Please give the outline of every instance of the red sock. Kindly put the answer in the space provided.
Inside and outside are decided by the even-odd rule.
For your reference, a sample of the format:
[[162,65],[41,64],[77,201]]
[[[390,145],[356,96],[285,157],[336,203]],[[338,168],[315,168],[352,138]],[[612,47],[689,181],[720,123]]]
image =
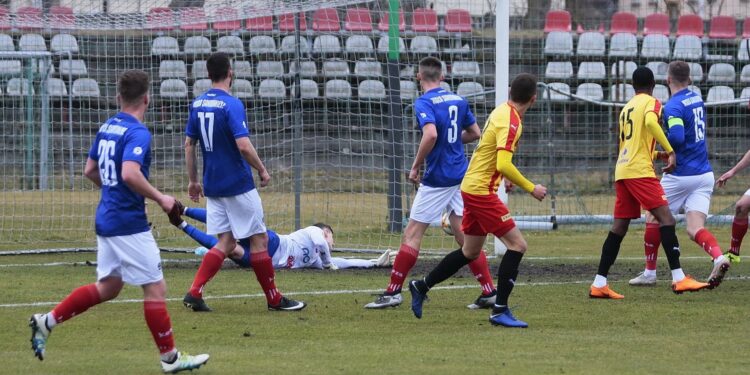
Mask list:
[[226,255],[216,248],[212,248],[205,254],[189,291],[192,296],[198,298],[202,298],[203,287],[218,273],[221,268]]
[[275,274],[271,258],[266,251],[255,253],[250,253],[250,263],[255,273],[256,277],[266,296],[268,305],[278,305],[282,297],[275,285]]
[[57,323],[61,323],[74,317],[82,313],[101,302],[100,296],[95,284],[87,284],[89,285],[82,286],[74,290],[61,302],[53,309],[51,313]]
[[696,234],[694,240],[697,244],[703,248],[706,253],[707,253],[714,259],[722,255],[721,249],[712,233],[706,229],[702,227]]
[[736,255],[739,255],[740,251],[740,247],[743,239],[748,230],[748,218],[739,219],[735,217],[732,225],[731,238],[730,251]]
[[388,286],[386,290],[386,293],[392,294],[400,292],[404,282],[409,272],[416,262],[420,251],[405,244],[401,244],[399,251],[394,261]]
[[478,258],[470,262],[468,265],[477,280],[481,285],[482,291],[482,295],[490,295],[495,291],[495,287],[493,283],[493,279],[488,267],[488,263],[485,252],[482,249]]
[[169,314],[167,310],[165,301],[151,301],[145,300],[143,306],[145,319],[154,340],[161,354],[171,352],[175,347],[172,327]]
[[657,257],[658,251],[661,241],[660,232],[658,223],[646,223],[646,228],[644,234],[644,250],[646,261],[646,270],[656,270],[657,266]]

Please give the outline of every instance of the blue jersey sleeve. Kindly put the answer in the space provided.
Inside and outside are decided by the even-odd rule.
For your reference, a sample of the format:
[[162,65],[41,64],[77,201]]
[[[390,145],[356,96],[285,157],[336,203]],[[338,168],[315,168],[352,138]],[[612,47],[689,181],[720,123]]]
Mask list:
[[416,116],[420,129],[429,123],[436,124],[436,120],[433,108],[430,104],[422,100],[417,100],[414,105],[415,112]]
[[243,104],[238,100],[234,103],[230,103],[226,109],[227,121],[230,128],[234,137],[237,138],[245,137],[249,136],[249,131],[247,127],[247,119],[245,110]]
[[130,130],[124,140],[125,142],[123,153],[122,161],[134,161],[142,165],[143,165],[146,157],[150,150],[151,136],[148,130],[144,128]]
[[476,123],[476,119],[474,115],[471,110],[470,106],[466,102],[466,113],[465,113],[463,121],[461,125],[463,129],[466,129],[470,127],[474,124]]
[[664,109],[663,117],[668,129],[667,136],[670,145],[674,148],[681,146],[685,143],[685,136],[684,121],[682,117],[682,109],[672,105],[667,105]]
[[93,160],[98,161],[98,141],[99,139],[98,134],[94,139],[92,143],[92,145],[88,153],[88,157]]
[[186,136],[187,136],[193,139],[198,139],[200,136],[200,125],[196,116],[195,111],[192,110],[192,104],[189,110],[189,115],[186,127]]

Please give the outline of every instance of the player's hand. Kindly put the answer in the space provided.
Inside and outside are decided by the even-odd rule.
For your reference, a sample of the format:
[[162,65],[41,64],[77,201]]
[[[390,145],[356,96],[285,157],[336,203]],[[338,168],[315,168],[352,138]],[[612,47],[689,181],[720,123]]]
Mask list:
[[661,160],[662,161],[667,162],[669,158],[669,153],[668,153],[665,151],[657,151],[657,159]]
[[532,196],[539,201],[542,201],[546,196],[547,192],[547,188],[540,184],[536,184],[538,185],[535,185],[534,189],[531,193]]
[[260,170],[259,175],[261,180],[260,182],[260,186],[262,187],[266,187],[269,183],[271,179],[271,177],[267,170],[265,169],[261,171]]
[[171,211],[176,207],[178,203],[176,199],[173,197],[169,195],[162,195],[161,199],[157,202],[165,213],[170,214]]
[[728,181],[728,180],[732,178],[735,174],[733,170],[729,170],[721,176],[719,178],[716,182],[717,187],[724,187]]
[[506,193],[510,193],[513,189],[514,188],[514,184],[510,181],[506,179],[504,179],[504,185],[505,191]]
[[675,169],[677,160],[676,161],[676,156],[674,152],[668,154],[667,162],[666,166],[662,168],[662,172],[666,173],[670,173]]
[[199,202],[199,199],[204,196],[203,193],[202,185],[200,183],[196,182],[190,182],[188,187],[188,191],[189,197],[192,201],[197,202]]
[[419,167],[412,167],[409,173],[408,177],[409,181],[415,184],[419,184],[420,182],[420,174]]
[[175,226],[178,227],[183,223],[182,217],[181,217],[184,211],[184,205],[180,201],[175,199],[175,202],[171,210],[167,212],[169,219],[170,223]]

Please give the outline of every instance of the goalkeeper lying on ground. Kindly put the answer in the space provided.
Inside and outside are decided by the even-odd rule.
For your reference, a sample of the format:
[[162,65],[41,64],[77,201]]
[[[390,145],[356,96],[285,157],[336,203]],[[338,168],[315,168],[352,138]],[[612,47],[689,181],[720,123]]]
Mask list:
[[[279,235],[272,230],[268,230],[268,253],[271,257],[274,268],[278,269],[287,268],[296,269],[300,268],[331,269],[361,268],[388,267],[392,264],[390,250],[386,250],[379,258],[370,260],[360,259],[349,259],[330,256],[334,245],[332,228],[328,224],[318,223],[286,235]],[[203,256],[205,252],[216,244],[218,240],[184,221],[171,223],[179,228],[203,247],[196,249],[196,255]],[[249,243],[247,239],[241,239],[234,250],[229,254],[229,258],[242,268],[250,268],[250,260]],[[206,210],[201,208],[185,208],[184,215],[201,222],[206,223]]]

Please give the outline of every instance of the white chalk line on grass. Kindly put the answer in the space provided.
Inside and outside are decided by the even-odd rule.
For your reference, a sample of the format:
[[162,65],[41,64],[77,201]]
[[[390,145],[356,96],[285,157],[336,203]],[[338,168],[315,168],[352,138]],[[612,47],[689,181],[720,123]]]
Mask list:
[[[287,292],[284,295],[309,296],[334,295],[363,294],[382,293],[383,289],[361,289],[357,290],[347,289],[329,290]],[[589,278],[588,280],[549,282],[528,282],[530,283],[519,282],[514,285],[518,286],[530,286],[534,287],[545,286],[588,284],[593,281]],[[0,308],[19,308],[28,307],[55,306],[60,302],[45,301],[47,302],[36,302],[5,304],[0,304]],[[265,297],[264,293],[257,293],[253,294],[243,294],[216,296],[206,296],[203,298],[209,300],[230,299],[255,298]],[[452,290],[478,288],[476,284],[465,284],[461,285],[437,286],[430,290]],[[120,304],[129,303],[142,303],[142,299],[118,299],[107,302]],[[726,277],[725,280],[745,281],[750,280],[750,276],[739,276],[735,277]],[[168,302],[182,301],[182,298],[166,298]],[[624,281],[612,282],[619,283]]]

